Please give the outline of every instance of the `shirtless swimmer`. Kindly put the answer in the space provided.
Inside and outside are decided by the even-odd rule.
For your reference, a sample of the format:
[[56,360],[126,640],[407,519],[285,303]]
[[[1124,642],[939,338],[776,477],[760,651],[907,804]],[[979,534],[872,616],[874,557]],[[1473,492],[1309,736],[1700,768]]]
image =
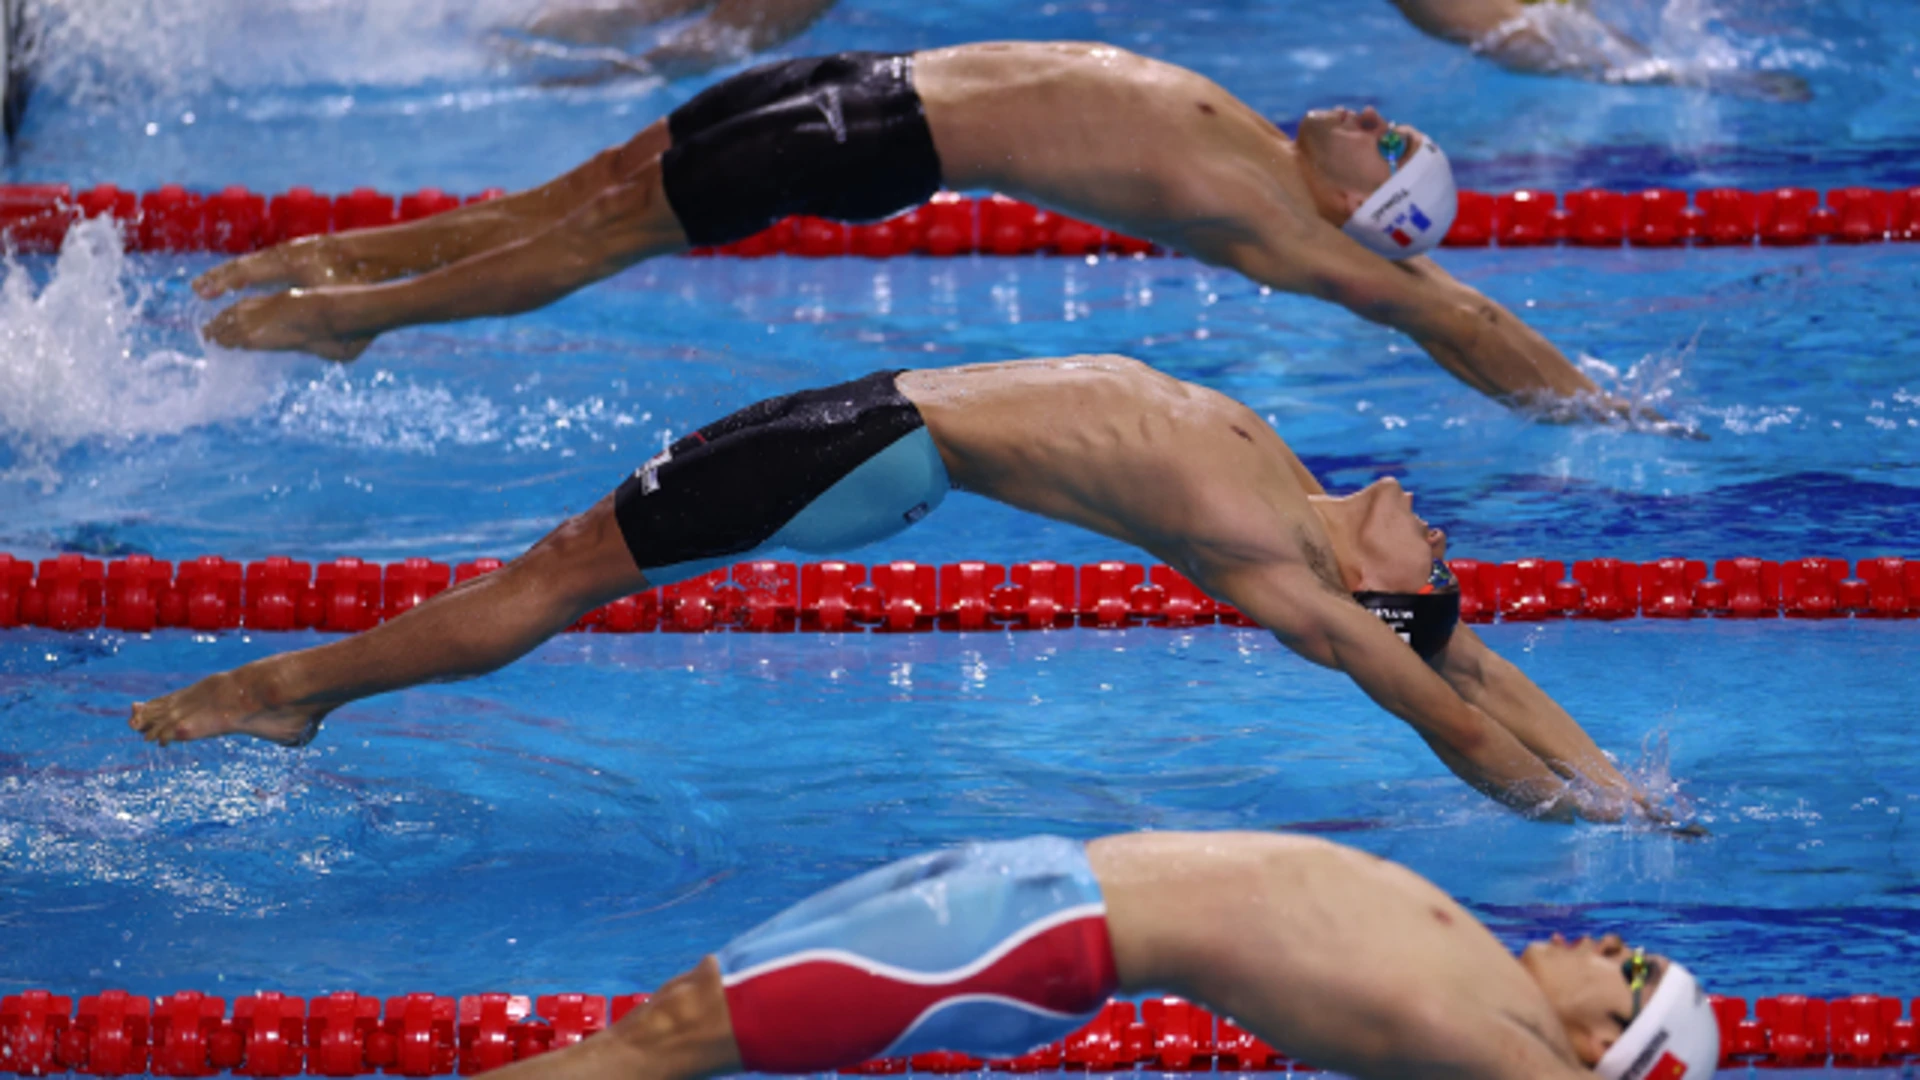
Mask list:
[[1192,71],[1100,44],[997,42],[905,54],[846,53],[757,67],[713,86],[632,139],[540,187],[408,224],[298,240],[217,266],[194,282],[204,298],[252,287],[294,288],[237,302],[208,323],[207,335],[220,345],[354,359],[379,334],[404,326],[524,313],[654,256],[742,239],[793,213],[856,221],[879,219],[921,203],[940,189],[993,189],[1166,245],[1276,289],[1318,297],[1410,335],[1449,372],[1480,392],[1554,419],[1651,413],[1607,397],[1557,349],[1501,305],[1451,277],[1427,256],[1454,220],[1456,193],[1450,166],[1437,144],[1412,127],[1390,124],[1371,108],[1309,112],[1295,141],[1212,81]]
[[1176,380],[1126,357],[1080,357],[893,372],[759,402],[688,435],[637,469],[619,488],[499,571],[468,581],[363,634],[245,665],[132,709],[131,726],[160,743],[242,732],[293,746],[308,741],[331,710],[368,695],[496,670],[609,601],[782,548],[817,555],[845,552],[892,535],[925,518],[954,486],[1141,547],[1244,613],[1305,658],[1345,672],[1377,703],[1412,726],[1444,764],[1474,787],[1524,814],[1553,819],[1666,818],[1559,705],[1458,621],[1460,594],[1444,562],[1445,535],[1413,514],[1410,497],[1388,478],[1346,497],[1330,497],[1270,426],[1248,408],[1214,391]]
[[1218,1012],[1290,1056],[1359,1080],[1712,1080],[1721,1048],[1712,1004],[1685,966],[1606,938],[1533,942],[1516,959],[1465,907],[1399,864],[1322,840],[1273,833],[1165,833],[1112,835],[1084,844],[1055,837],[967,845],[887,865],[809,898],[709,956],[608,1029],[567,1049],[517,1063],[492,1074],[500,1080],[689,1080],[732,1073],[827,1073],[872,1059],[946,1049],[1002,1059],[1073,1033],[1116,993],[1173,992]]

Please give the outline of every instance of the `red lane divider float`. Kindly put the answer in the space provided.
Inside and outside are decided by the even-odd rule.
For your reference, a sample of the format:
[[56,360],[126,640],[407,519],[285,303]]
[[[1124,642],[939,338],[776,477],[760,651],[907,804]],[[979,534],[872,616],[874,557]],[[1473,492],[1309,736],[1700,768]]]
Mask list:
[[[572,629],[604,633],[741,631],[888,632],[1064,629],[1070,627],[1254,625],[1237,610],[1213,600],[1171,567],[1114,561],[1080,565],[1053,562],[920,564],[903,560],[869,565],[840,561],[801,564],[754,560],[615,601],[584,616]],[[73,553],[34,563],[0,553],[0,627],[146,632],[158,629],[359,632],[398,615],[452,585],[501,568],[501,560],[484,559],[454,567],[418,557],[384,566],[349,557],[315,565],[281,556],[244,564],[209,554],[177,565],[140,554],[107,563]],[[1832,558],[1620,561],[1523,559],[1504,563],[1452,560],[1462,588],[1462,617],[1469,622],[1599,619],[1920,618],[1920,560],[1884,557],[1849,563]]]
[[[203,1077],[222,1072],[254,1077],[396,1075],[410,1077],[473,1075],[571,1045],[605,1028],[648,999],[646,993],[604,997],[568,993],[537,997],[488,992],[460,998],[419,992],[380,999],[343,990],[309,1000],[268,991],[233,1001],[188,990],[151,1000],[114,989],[77,999],[39,989],[0,998],[0,1074],[36,1077],[62,1071],[101,1077],[139,1075]],[[1109,1002],[1089,1024],[1061,1041],[1013,1059],[987,1060],[946,1052],[874,1061],[840,1071],[845,1075],[975,1072],[1107,1072],[1136,1069],[1170,1072],[1319,1071],[1289,1059],[1233,1022],[1176,997]],[[1872,1068],[1920,1059],[1919,997],[1904,1016],[1899,998],[1861,994],[1832,1000],[1790,995],[1757,999],[1712,997],[1721,1025],[1721,1066]]]
[[[1817,240],[1850,243],[1920,240],[1920,190],[1849,187],[1820,192],[1806,187],[1751,191],[1730,188],[1621,192],[1587,189],[1564,194],[1526,189],[1499,195],[1461,191],[1459,211],[1444,243],[1453,247],[1519,247],[1564,243],[1587,247],[1803,245]],[[121,221],[131,250],[238,254],[303,236],[411,221],[504,194],[495,189],[461,199],[431,187],[400,197],[363,187],[334,197],[300,186],[270,198],[235,185],[210,193],[169,185],[141,194],[106,184],[78,192],[63,184],[0,185],[0,241],[24,252],[56,251],[70,226],[85,217],[111,216]],[[902,256],[1160,254],[1154,245],[996,194],[982,199],[941,192],[926,204],[881,223],[851,226],[816,218],[788,217],[762,233],[718,248],[695,249],[694,255]]]

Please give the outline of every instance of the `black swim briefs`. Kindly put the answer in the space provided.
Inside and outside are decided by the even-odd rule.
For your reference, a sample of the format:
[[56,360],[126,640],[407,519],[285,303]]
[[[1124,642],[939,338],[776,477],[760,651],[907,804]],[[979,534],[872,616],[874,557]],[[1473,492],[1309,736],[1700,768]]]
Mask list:
[[[615,515],[637,566],[657,585],[681,580],[774,542],[806,550],[858,545],[908,527],[937,504],[946,491],[946,474],[925,432],[919,409],[895,388],[896,371],[883,371],[843,384],[776,397],[746,407],[679,440],[637,470],[615,493]],[[821,497],[853,472],[891,450],[907,468],[888,468],[867,476],[859,491],[840,491],[837,500]],[[824,511],[835,520],[808,521]]]
[[666,196],[689,240],[696,245],[725,244],[753,234],[790,215],[803,214],[845,221],[878,220],[927,200],[941,185],[940,165],[920,99],[912,84],[911,55],[846,52],[771,64],[751,69],[706,89],[667,118],[672,143],[661,159]]

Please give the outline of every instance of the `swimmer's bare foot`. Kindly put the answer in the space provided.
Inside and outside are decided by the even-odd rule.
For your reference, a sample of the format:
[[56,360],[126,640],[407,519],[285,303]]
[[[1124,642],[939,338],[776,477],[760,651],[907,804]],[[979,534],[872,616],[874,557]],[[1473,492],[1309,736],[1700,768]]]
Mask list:
[[212,675],[184,689],[152,701],[134,704],[128,725],[150,741],[161,745],[233,734],[245,734],[293,748],[310,742],[331,707],[308,705],[273,705],[271,693],[253,665],[235,671]]
[[352,262],[340,252],[338,242],[332,236],[311,236],[288,242],[223,263],[205,272],[194,280],[193,288],[202,298],[211,299],[236,290],[261,287],[284,288],[308,288],[326,285],[365,283]]
[[371,336],[338,336],[333,332],[329,298],[324,291],[306,290],[243,299],[224,310],[202,328],[207,340],[224,347],[268,351],[305,351],[327,359],[344,362],[355,359],[373,342]]

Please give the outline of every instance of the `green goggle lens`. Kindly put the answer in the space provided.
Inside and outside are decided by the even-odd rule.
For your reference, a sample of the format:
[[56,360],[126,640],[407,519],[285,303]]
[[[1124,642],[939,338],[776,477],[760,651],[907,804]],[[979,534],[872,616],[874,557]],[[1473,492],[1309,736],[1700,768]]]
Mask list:
[[1646,957],[1643,949],[1636,948],[1631,956],[1621,966],[1622,975],[1626,980],[1633,994],[1633,1007],[1630,1020],[1638,1015],[1642,1004],[1641,998],[1652,972],[1652,964]]
[[1380,137],[1377,144],[1379,152],[1390,167],[1397,168],[1408,149],[1408,140],[1401,132],[1390,129]]

